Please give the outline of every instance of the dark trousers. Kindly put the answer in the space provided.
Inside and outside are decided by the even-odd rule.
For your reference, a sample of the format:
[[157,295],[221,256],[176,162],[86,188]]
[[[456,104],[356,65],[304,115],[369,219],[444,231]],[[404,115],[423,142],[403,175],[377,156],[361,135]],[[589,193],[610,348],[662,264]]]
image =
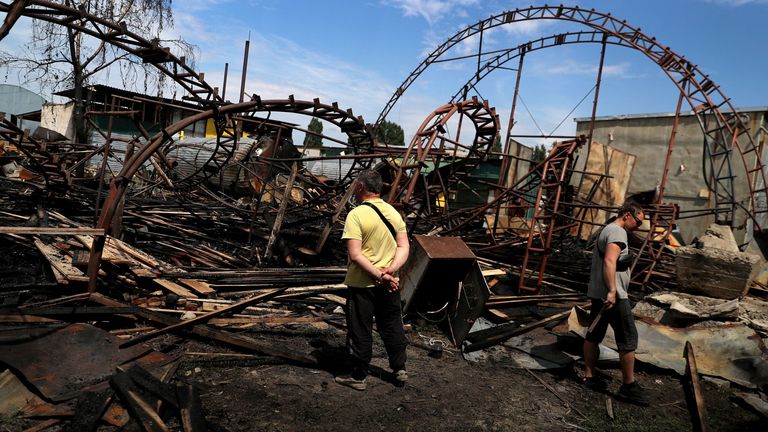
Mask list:
[[383,341],[389,358],[389,364],[393,371],[405,369],[407,340],[405,336],[402,320],[399,292],[389,292],[383,287],[378,286],[371,288],[360,288],[348,287],[347,294],[346,319],[347,323],[347,349],[353,361],[352,377],[356,379],[364,379],[368,371],[368,366],[371,360],[373,339],[372,334],[373,318],[376,317],[377,329]]

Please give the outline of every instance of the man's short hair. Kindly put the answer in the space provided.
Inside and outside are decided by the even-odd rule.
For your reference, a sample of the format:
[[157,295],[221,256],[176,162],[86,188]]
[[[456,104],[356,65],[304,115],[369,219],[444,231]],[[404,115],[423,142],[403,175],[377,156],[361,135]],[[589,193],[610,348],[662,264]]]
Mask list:
[[627,213],[635,217],[640,213],[644,213],[642,207],[638,204],[634,202],[626,202],[618,211],[616,215],[621,216]]
[[383,185],[383,181],[380,174],[376,171],[372,170],[364,170],[359,173],[357,180],[363,187],[366,192],[371,193],[380,194],[382,190]]

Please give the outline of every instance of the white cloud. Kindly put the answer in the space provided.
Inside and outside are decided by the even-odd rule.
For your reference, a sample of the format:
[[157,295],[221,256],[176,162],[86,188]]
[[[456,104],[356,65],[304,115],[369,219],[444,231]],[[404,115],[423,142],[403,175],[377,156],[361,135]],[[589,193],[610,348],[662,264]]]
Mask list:
[[725,6],[738,7],[748,5],[764,5],[768,4],[768,0],[702,0],[707,3],[712,3]]
[[503,25],[502,28],[506,32],[511,35],[520,36],[532,36],[541,34],[542,29],[556,23],[552,20],[525,20]]
[[438,21],[444,16],[450,14],[460,16],[466,16],[466,7],[480,4],[479,0],[384,0],[384,4],[396,7],[402,10],[405,16],[418,16],[423,18],[431,25]]
[[[537,64],[534,68],[534,73],[539,76],[544,75],[552,76],[577,75],[595,75],[599,69],[595,63],[581,63],[572,59],[559,60],[556,64]],[[603,76],[610,76],[622,78],[630,78],[630,64],[626,62],[612,65],[610,64],[603,66]]]

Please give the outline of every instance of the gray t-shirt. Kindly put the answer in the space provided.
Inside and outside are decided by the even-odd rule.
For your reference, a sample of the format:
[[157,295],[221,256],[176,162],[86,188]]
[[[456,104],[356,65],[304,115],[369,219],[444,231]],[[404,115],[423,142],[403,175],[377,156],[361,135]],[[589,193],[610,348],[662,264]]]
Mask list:
[[[609,243],[616,243],[621,249],[620,256],[624,256],[629,254],[627,234],[626,231],[615,223],[610,223],[604,227],[598,236],[593,253],[591,267],[590,279],[588,287],[588,297],[596,299],[605,299],[608,292],[608,288],[605,283],[603,275],[603,255]],[[628,298],[627,291],[630,280],[630,268],[623,271],[616,271],[616,278],[617,298],[624,299]]]

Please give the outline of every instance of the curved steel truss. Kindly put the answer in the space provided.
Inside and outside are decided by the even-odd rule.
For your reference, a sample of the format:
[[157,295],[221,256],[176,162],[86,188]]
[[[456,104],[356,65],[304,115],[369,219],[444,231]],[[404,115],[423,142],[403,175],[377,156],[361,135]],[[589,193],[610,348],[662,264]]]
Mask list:
[[[396,170],[388,196],[388,201],[402,205],[410,209],[416,209],[434,218],[445,218],[450,212],[448,198],[456,188],[480,162],[486,160],[499,132],[499,120],[494,108],[488,106],[488,102],[473,98],[465,101],[448,103],[438,108],[425,119],[401,158],[393,159],[390,163]],[[470,144],[462,144],[461,139],[461,128],[465,117],[474,127],[474,136]],[[455,114],[460,114],[456,130],[451,132],[448,123]]]
[[190,94],[185,98],[203,105],[224,102],[216,90],[203,80],[203,74],[194,71],[183,57],[176,57],[169,49],[130,31],[126,26],[97,17],[82,10],[51,1],[33,0],[16,0],[10,4],[0,1],[0,12],[8,13],[0,35],[0,41],[9,32],[20,15],[34,19],[54,23],[101,40],[125,51],[156,67],[164,74],[176,82]]
[[[757,198],[768,193],[765,170],[759,150],[742,119],[736,112],[730,101],[716,84],[694,64],[635,27],[606,13],[574,7],[547,5],[503,12],[469,26],[449,38],[426,57],[396,90],[379,115],[376,125],[383,121],[402,95],[425,70],[458,43],[495,27],[530,20],[559,20],[582,24],[603,34],[605,42],[630,47],[639,51],[659,66],[678,88],[698,119],[705,137],[704,146],[704,158],[706,182],[713,193],[716,218],[719,223],[734,225],[736,208],[742,205],[734,190],[734,172],[732,162],[734,158],[741,159],[750,189],[749,204],[745,210],[754,222],[756,228],[761,229],[755,216],[768,212],[764,199]],[[577,36],[558,35],[540,41],[551,46],[567,43]],[[536,40],[517,48],[518,54],[534,48]],[[494,60],[501,61],[505,58],[501,56],[487,63],[488,73],[492,69]],[[751,160],[755,161],[754,167],[750,165]]]

